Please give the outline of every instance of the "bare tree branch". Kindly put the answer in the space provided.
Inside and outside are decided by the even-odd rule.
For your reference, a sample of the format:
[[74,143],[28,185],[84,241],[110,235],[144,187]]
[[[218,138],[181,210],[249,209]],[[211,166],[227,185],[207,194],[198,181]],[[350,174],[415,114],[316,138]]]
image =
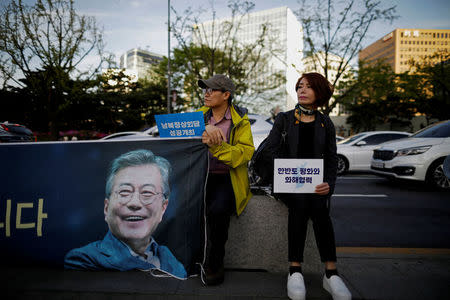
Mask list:
[[[344,2],[333,0],[322,1],[318,0],[312,5],[310,1],[300,0],[301,8],[295,12],[302,24],[305,34],[305,52],[315,70],[323,74],[326,78],[330,80],[330,73],[331,69],[336,62],[332,60],[335,55],[340,57],[337,66],[336,74],[332,81],[332,85],[336,85],[346,72],[348,72],[350,65],[356,57],[367,34],[372,25],[378,21],[391,21],[397,18],[395,6],[383,8],[381,1],[369,0],[349,0]],[[339,100],[326,107],[325,113],[329,113],[333,107],[337,105]],[[319,53],[323,53],[320,55],[314,55]]]
[[[7,4],[2,5],[2,9],[0,17],[0,56],[4,64],[1,68],[5,82],[12,81],[17,84],[24,85],[19,82],[26,82],[31,93],[38,94],[46,91],[47,95],[40,95],[48,101],[49,126],[54,135],[57,131],[58,114],[67,104],[67,94],[65,90],[71,78],[92,77],[108,59],[104,51],[102,36],[93,17],[79,16],[74,8],[73,0],[36,0],[34,4],[29,4],[21,0],[9,0]],[[87,71],[77,70],[78,65],[86,61],[87,56],[95,52],[98,58],[99,64],[89,66]],[[25,76],[25,80],[16,80],[20,75]]]
[[[258,98],[267,101],[277,100],[274,95],[270,95],[269,90],[278,88],[284,83],[285,79],[283,75],[274,71],[269,80],[259,80],[256,75],[267,73],[269,58],[276,58],[286,64],[277,45],[273,45],[272,35],[277,34],[271,31],[270,24],[266,23],[261,24],[257,36],[250,41],[243,41],[240,34],[248,16],[254,6],[254,2],[242,0],[230,0],[228,4],[231,16],[225,19],[217,20],[213,1],[211,1],[210,13],[212,17],[209,22],[202,22],[200,16],[206,10],[199,9],[194,11],[191,7],[181,15],[171,8],[175,15],[175,20],[172,24],[173,34],[177,41],[180,52],[173,52],[185,57],[187,62],[180,66],[185,73],[175,72],[176,80],[187,95],[196,95],[196,99],[191,99],[193,107],[201,105],[202,97],[198,92],[197,79],[208,77],[218,73],[228,74],[235,81],[237,88],[237,101],[253,99]],[[256,103],[248,103],[254,106]]]

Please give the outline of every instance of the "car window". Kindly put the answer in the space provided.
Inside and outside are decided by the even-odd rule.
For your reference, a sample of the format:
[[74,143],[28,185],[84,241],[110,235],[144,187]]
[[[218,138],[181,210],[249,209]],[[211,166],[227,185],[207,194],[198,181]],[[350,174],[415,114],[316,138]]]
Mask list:
[[256,119],[249,119],[250,125],[253,125],[256,121]]
[[338,144],[348,144],[361,137],[365,134],[363,133],[359,133],[361,134],[357,134],[349,137],[345,139],[338,142]]
[[364,141],[369,145],[376,145],[389,141],[400,139],[408,136],[407,134],[395,133],[382,133],[378,134],[374,134],[363,139],[361,140]]
[[388,141],[403,138],[408,136],[407,134],[391,133],[381,133],[379,134],[375,134],[370,136],[363,139],[367,144],[368,145],[376,145]]
[[412,137],[419,138],[424,138],[445,137],[450,137],[450,121],[445,122],[432,125],[414,134]]
[[374,134],[372,135],[367,137],[361,140],[366,142],[366,145],[376,145],[389,140],[389,135],[387,134]]
[[388,134],[390,135],[390,139],[389,137],[388,141],[391,140],[399,139],[408,137],[411,135],[407,134],[394,133],[392,134]]

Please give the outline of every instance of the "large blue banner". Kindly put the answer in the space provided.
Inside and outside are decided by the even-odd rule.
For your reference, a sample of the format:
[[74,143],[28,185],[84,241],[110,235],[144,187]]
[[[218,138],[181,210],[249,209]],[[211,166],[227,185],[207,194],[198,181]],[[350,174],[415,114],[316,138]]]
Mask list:
[[[0,260],[2,264],[36,264],[57,265],[72,268],[125,270],[130,269],[159,270],[177,277],[185,277],[193,271],[197,256],[201,251],[202,238],[201,229],[204,186],[207,170],[207,149],[199,139],[178,139],[174,140],[155,139],[132,141],[89,141],[46,143],[0,144]],[[154,159],[145,167],[140,167],[143,159]],[[144,247],[140,244],[144,238]]]

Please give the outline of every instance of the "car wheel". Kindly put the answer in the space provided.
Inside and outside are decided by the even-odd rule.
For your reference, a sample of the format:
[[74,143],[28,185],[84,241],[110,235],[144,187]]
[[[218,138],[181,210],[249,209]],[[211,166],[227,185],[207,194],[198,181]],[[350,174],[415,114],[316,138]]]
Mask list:
[[347,159],[343,156],[342,155],[338,155],[337,166],[337,174],[340,175],[344,174],[347,170],[348,170],[349,166]]
[[434,186],[435,186],[439,188],[449,190],[450,188],[450,179],[446,177],[443,167],[443,158],[432,163],[429,168],[427,172],[427,181]]

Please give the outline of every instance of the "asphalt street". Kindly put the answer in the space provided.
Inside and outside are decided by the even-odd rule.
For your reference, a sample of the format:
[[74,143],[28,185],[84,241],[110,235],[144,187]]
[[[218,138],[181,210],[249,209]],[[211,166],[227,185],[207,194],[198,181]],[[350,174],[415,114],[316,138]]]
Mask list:
[[337,247],[385,247],[418,248],[450,248],[450,192],[436,189],[420,182],[410,181],[401,181],[383,178],[371,174],[359,173],[353,173],[338,177],[335,192],[332,198],[331,213],[335,229]]

